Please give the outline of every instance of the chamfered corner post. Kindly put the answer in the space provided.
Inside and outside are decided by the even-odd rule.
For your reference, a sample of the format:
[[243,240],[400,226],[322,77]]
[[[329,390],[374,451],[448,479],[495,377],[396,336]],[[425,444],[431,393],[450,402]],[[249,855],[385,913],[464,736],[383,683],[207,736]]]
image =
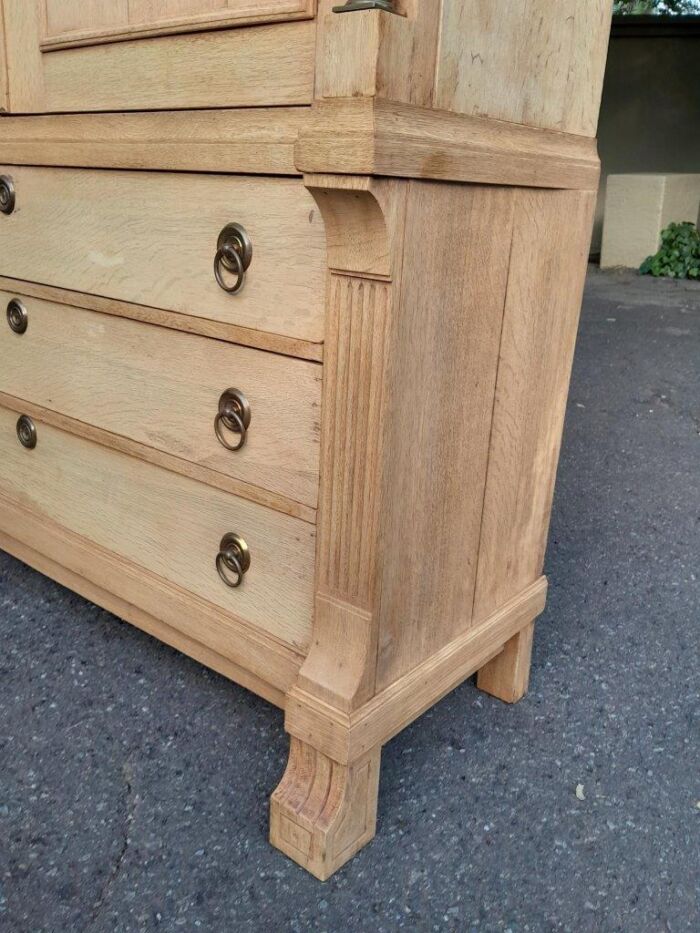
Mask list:
[[396,236],[405,183],[354,176],[307,176],[305,182],[323,213],[328,245],[328,299],[321,434],[321,483],[318,510],[315,611],[311,647],[285,703],[285,727],[291,738],[288,767],[271,800],[270,842],[317,877],[326,879],[375,836],[381,743],[374,738],[369,746],[355,739],[354,716],[374,697],[377,664],[381,504],[385,420],[395,269],[400,251]]

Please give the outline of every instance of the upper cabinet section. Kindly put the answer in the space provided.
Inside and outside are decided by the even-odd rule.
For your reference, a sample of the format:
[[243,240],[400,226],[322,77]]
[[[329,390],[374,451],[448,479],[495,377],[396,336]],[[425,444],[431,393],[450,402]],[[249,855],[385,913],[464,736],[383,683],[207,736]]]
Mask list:
[[380,97],[386,100],[587,137],[596,134],[612,11],[612,0],[394,0],[394,13],[372,11],[332,16],[331,9],[339,0],[319,0],[319,27],[321,31],[316,86],[318,98]]
[[238,26],[238,25],[312,18],[316,0],[40,0],[43,17],[41,48],[45,50],[125,40],[142,37]]
[[[0,45],[0,107],[7,112],[24,113],[263,106],[309,104],[313,96],[316,0],[0,0],[2,37]],[[255,24],[255,29],[237,29]]]
[[591,137],[596,135],[612,10],[612,0],[449,0],[444,3],[434,103],[437,108]]

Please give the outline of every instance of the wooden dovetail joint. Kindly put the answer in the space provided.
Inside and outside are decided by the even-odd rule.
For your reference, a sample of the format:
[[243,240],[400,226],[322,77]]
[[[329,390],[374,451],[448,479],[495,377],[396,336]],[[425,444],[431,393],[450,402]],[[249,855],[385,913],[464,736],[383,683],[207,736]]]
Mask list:
[[366,10],[382,10],[391,13],[397,13],[393,0],[348,0],[345,4],[334,6],[333,13],[342,13]]

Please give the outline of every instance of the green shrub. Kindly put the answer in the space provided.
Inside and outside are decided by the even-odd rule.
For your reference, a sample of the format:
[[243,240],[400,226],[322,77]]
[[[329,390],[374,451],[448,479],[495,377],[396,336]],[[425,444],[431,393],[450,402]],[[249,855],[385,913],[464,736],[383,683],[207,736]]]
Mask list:
[[700,279],[700,233],[694,224],[690,222],[672,223],[661,232],[661,247],[656,254],[647,258],[639,269],[640,273],[660,277]]

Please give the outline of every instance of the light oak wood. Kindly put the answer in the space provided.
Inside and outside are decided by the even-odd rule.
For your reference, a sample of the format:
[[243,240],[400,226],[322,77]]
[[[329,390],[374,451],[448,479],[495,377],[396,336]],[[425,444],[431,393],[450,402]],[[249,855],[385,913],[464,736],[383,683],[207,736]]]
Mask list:
[[270,842],[302,865],[324,882],[375,835],[379,776],[380,752],[376,749],[349,765],[340,765],[311,746],[291,737],[289,762],[284,777],[272,796],[270,818]]
[[[314,529],[308,524],[90,442],[62,432],[44,423],[37,424],[38,442],[35,450],[24,450],[15,436],[16,413],[0,408],[0,448],[3,464],[0,492],[13,501],[190,592],[303,652],[309,645],[312,600]],[[251,568],[239,590],[230,590],[220,581],[214,565],[221,539],[228,531],[243,535],[252,553]]]
[[42,51],[43,13],[40,0],[4,0],[5,47],[9,65],[9,111],[19,113],[140,110],[309,104],[312,98],[314,78],[315,24],[310,20],[242,29],[225,29],[196,34],[171,35],[48,51]]
[[7,111],[9,106],[8,76],[4,18],[3,5],[0,1],[0,113]]
[[[315,342],[324,339],[325,242],[321,215],[300,182],[293,180],[167,173],[114,172],[5,166],[2,170],[14,177],[18,210],[0,221],[0,274],[155,307]],[[219,232],[230,222],[242,223],[253,241],[254,255],[243,290],[237,295],[226,294],[215,282],[213,264]]]
[[312,17],[316,0],[87,0],[44,0],[46,26],[41,44],[42,49],[47,50],[183,32],[189,32],[260,23],[300,19]]
[[[386,412],[386,447],[390,455],[383,465],[382,502],[384,540],[405,542],[405,546],[385,549],[381,569],[377,689],[382,689],[458,635],[471,621],[494,394],[512,235],[514,194],[512,190],[412,182],[409,187],[404,237],[401,312],[394,320]],[[441,230],[440,235],[426,241],[425,230]]]
[[300,107],[277,107],[262,109],[199,111],[194,110],[107,114],[87,114],[5,117],[2,122],[0,137],[0,162],[30,165],[141,169],[247,174],[299,175],[294,160],[294,147],[301,129],[309,120],[309,109]]
[[[315,20],[232,28],[229,16],[310,15],[302,0],[231,0],[130,0],[126,6],[68,2],[43,23],[37,1],[2,0],[7,108],[18,114],[0,135],[0,155],[17,183],[17,210],[0,220],[0,287],[48,302],[70,325],[52,347],[74,340],[84,350],[55,384],[39,373],[48,346],[18,360],[11,376],[27,400],[0,391],[0,452],[8,463],[0,487],[0,544],[146,629],[283,705],[291,759],[271,804],[271,841],[319,878],[327,878],[373,836],[381,746],[475,671],[481,688],[512,703],[527,689],[533,625],[546,600],[542,565],[598,172],[595,131],[611,5],[504,0],[396,0],[395,12],[372,10],[336,15],[331,0],[319,0]],[[250,360],[250,377],[268,388],[270,436],[308,442],[309,410],[302,438],[291,435],[288,417],[312,372],[322,372],[319,510],[295,472],[294,451],[265,446],[247,476],[225,473],[196,432],[204,397],[228,370],[228,361]],[[213,248],[219,228],[232,220],[248,226],[256,247],[247,287],[238,299],[228,299],[212,283]],[[169,435],[155,439],[138,400],[129,410],[131,372],[145,385],[188,387]],[[254,563],[241,591],[228,594],[212,575],[217,539],[229,529],[250,537]],[[23,451],[11,432],[21,404],[40,424],[37,450]],[[109,376],[119,375],[118,416],[102,403],[92,425],[86,391],[101,399]],[[109,319],[94,346],[78,321]],[[261,349],[323,362],[323,366],[264,354]]]
[[[17,335],[7,327],[0,331],[0,392],[32,403],[222,474],[315,508],[318,495],[321,368],[314,364],[106,315],[27,297],[22,298],[30,320],[25,334]],[[224,449],[215,436],[214,423],[220,395],[231,386],[242,390],[251,404],[252,418],[244,447],[235,453]],[[0,290],[0,307],[4,307],[17,296]],[[229,433],[231,444],[238,439]]]
[[186,333],[193,333],[276,353],[319,362],[323,360],[323,345],[302,340],[184,314],[88,294],[0,276],[0,288],[17,294],[45,299],[58,303],[140,321]]
[[13,164],[116,168],[150,168],[192,171],[291,175],[331,172],[542,187],[592,190],[598,188],[599,162],[594,139],[371,98],[318,101],[313,108],[278,108],[217,111],[171,111],[128,114],[92,114],[5,118],[0,137],[0,161]]
[[248,667],[237,664],[186,634],[166,624],[158,617],[153,616],[95,584],[91,581],[69,570],[61,563],[56,562],[0,531],[0,547],[31,567],[115,615],[120,619],[131,623],[154,637],[257,694],[277,706],[284,707],[285,693],[274,686],[268,681],[269,674],[263,679],[252,674]]
[[517,195],[509,280],[497,381],[474,610],[475,620],[483,619],[542,573],[572,360],[583,290],[595,200],[593,193],[519,191]]
[[407,105],[375,98],[317,102],[313,107],[313,118],[300,125],[296,154],[296,166],[305,172],[365,173],[386,176],[550,188],[597,190],[600,171],[595,140],[515,124]]
[[0,405],[19,414],[25,414],[37,421],[41,421],[59,428],[64,432],[78,436],[185,476],[218,488],[224,491],[315,525],[317,516],[315,509],[274,493],[259,486],[253,485],[148,446],[124,436],[111,433],[101,428],[75,419],[32,402],[9,395],[0,391]]
[[362,11],[353,15],[333,15],[334,0],[319,0],[316,74],[316,98],[337,98],[376,97],[428,107],[432,105],[440,21],[436,0],[397,0],[395,7],[399,15],[377,10]]
[[[257,682],[266,681],[276,693],[287,693],[294,684],[303,655],[274,637],[168,581],[122,558],[110,551],[5,498],[0,493],[0,528],[3,534],[1,546],[22,559],[25,553],[40,554],[49,562],[52,576],[64,582],[57,574],[59,566],[77,578],[87,581],[104,595],[97,601],[107,609],[147,630],[151,619],[158,620],[177,637],[190,640],[248,672]],[[125,616],[119,611],[122,606],[132,607]]]
[[516,703],[527,693],[529,682],[534,629],[534,623],[530,623],[507,642],[502,652],[480,669],[477,678],[477,685],[479,689],[508,703]]
[[503,651],[509,640],[530,624],[543,611],[547,588],[546,581],[542,577],[479,625],[468,629],[393,683],[350,712],[344,712],[305,691],[296,685],[287,697],[285,727],[288,732],[314,747],[333,760],[342,763],[352,762],[376,747],[384,744],[453,689]]
[[592,137],[596,132],[612,12],[610,0],[558,0],[554,5],[548,0],[446,0],[441,4],[442,14],[434,103],[439,108]]

